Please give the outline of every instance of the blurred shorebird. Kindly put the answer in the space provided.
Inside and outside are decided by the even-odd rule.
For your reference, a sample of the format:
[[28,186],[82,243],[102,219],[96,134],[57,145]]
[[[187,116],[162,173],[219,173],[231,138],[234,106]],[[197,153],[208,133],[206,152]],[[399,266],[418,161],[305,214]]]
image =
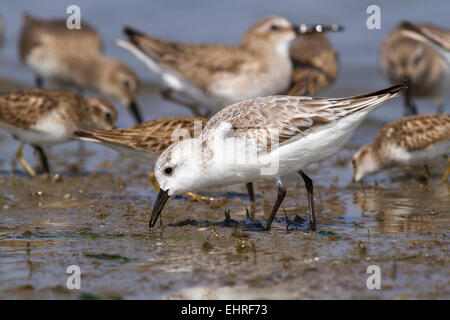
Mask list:
[[[329,86],[335,81],[338,70],[338,54],[333,48],[326,34],[322,31],[317,31],[303,34],[294,45],[290,48],[290,54],[293,61],[293,76],[292,83],[286,94],[290,95],[307,96],[315,96],[321,90]],[[342,30],[342,27],[336,26],[333,31],[337,31]]]
[[445,96],[450,88],[450,72],[449,63],[441,56],[436,48],[425,43],[411,36],[413,29],[438,31],[448,36],[450,32],[429,24],[419,24],[415,25],[409,22],[403,22],[392,31],[383,42],[380,52],[380,57],[381,67],[388,80],[392,83],[398,83],[402,82],[407,84],[408,88],[405,93],[405,115],[417,114],[417,109],[412,100],[413,97],[425,97],[430,99],[437,107],[440,114],[444,109]]
[[60,85],[67,85],[75,87],[80,91],[85,89],[94,91],[115,99],[131,110],[136,122],[142,122],[142,117],[136,102],[139,86],[138,78],[131,68],[122,61],[105,56],[102,52],[102,41],[100,36],[94,28],[83,22],[80,29],[68,30],[65,20],[48,20],[40,19],[24,13],[22,30],[19,43],[20,59],[36,73],[36,86],[42,88],[44,80],[54,82]]
[[278,189],[278,196],[263,230],[269,230],[273,220],[286,194],[286,190],[282,184],[281,177],[296,174],[303,179],[307,190],[310,216],[308,230],[316,231],[316,221],[314,205],[313,183],[303,170],[310,164],[324,159],[334,154],[342,148],[365,118],[382,103],[398,95],[407,86],[399,85],[382,90],[348,98],[319,98],[288,96],[270,96],[247,100],[236,103],[220,111],[208,121],[199,138],[184,140],[173,144],[160,155],[155,166],[155,175],[161,189],[154,204],[150,221],[150,227],[154,226],[166,202],[170,196],[185,192],[229,185],[262,179],[275,181]]
[[[305,25],[300,26],[294,25],[284,18],[276,16],[270,16],[257,21],[243,36],[240,45],[193,44],[170,41],[154,37],[128,27],[123,28],[130,41],[118,40],[118,45],[128,50],[145,63],[148,68],[159,75],[167,88],[163,92],[164,97],[175,101],[188,107],[197,115],[210,116],[229,104],[246,99],[282,93],[286,91],[291,83],[293,67],[289,54],[290,43],[303,32],[312,32],[313,27]],[[324,29],[332,29],[327,25]]]
[[355,154],[352,159],[352,166],[354,181],[359,182],[365,177],[376,173],[383,170],[398,166],[425,165],[425,177],[429,178],[429,171],[427,165],[427,161],[434,160],[441,156],[446,157],[449,161],[447,169],[442,180],[446,181],[450,171],[450,161],[448,157],[450,154],[450,115],[444,114],[425,114],[406,117],[398,119],[388,124],[381,129],[373,142],[360,148]]
[[76,93],[63,89],[28,89],[13,92],[0,94],[0,128],[10,132],[14,138],[22,142],[16,154],[18,159],[31,176],[36,176],[35,172],[27,163],[22,156],[22,150],[25,144],[30,144],[38,153],[45,172],[50,172],[47,158],[41,146],[46,145],[60,144],[71,140],[74,131],[81,129],[111,129],[115,127],[117,115],[113,105],[105,99],[97,97],[83,97]]

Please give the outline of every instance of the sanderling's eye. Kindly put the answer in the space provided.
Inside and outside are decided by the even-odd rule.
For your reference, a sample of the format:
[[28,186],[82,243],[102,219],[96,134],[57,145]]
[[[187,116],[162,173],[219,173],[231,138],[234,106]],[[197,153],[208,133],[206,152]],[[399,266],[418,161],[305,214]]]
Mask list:
[[352,161],[353,162],[351,162],[353,167],[356,167],[356,162],[354,158]]
[[172,174],[173,170],[171,167],[168,167],[164,169],[164,173],[169,176]]
[[279,29],[280,28],[276,25],[271,25],[270,30],[273,31],[278,31]]
[[112,116],[110,113],[106,113],[105,117],[107,122],[110,123],[114,122],[113,121]]

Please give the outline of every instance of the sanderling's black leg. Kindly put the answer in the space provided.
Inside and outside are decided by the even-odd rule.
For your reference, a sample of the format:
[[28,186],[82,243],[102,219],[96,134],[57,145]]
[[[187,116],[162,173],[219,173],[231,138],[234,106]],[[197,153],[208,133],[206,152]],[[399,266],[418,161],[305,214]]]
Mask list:
[[38,154],[41,167],[44,172],[49,174],[50,173],[49,162],[48,164],[48,159],[42,147],[37,145],[33,145],[33,147]]
[[312,231],[316,231],[316,227],[317,227],[315,211],[313,192],[313,183],[311,179],[301,170],[297,173],[303,178],[308,195],[308,200],[310,215],[308,230]]
[[271,225],[276,214],[286,194],[286,190],[282,183],[280,178],[277,178],[278,195],[275,203],[270,214],[265,226],[264,226],[263,230],[265,231],[270,230]]
[[256,209],[256,204],[254,192],[253,184],[254,183],[250,182],[246,184],[247,189],[249,197],[250,203],[250,217],[253,217],[253,215]]

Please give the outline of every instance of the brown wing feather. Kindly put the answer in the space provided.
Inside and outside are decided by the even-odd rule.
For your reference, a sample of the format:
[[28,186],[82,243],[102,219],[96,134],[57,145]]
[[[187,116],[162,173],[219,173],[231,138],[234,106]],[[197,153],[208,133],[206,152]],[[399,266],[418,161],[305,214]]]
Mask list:
[[106,131],[100,130],[85,130],[76,132],[74,135],[81,139],[101,143],[105,143],[133,149],[143,151],[147,151],[155,153],[160,153],[173,143],[172,134],[176,129],[187,129],[192,138],[194,135],[194,123],[201,120],[203,127],[206,123],[206,119],[198,117],[170,117],[150,121],[139,124],[135,126],[125,128]]
[[242,65],[249,61],[253,58],[250,53],[234,46],[229,46],[202,44],[187,44],[169,41],[146,35],[128,27],[124,29],[130,41],[144,53],[153,59],[159,64],[171,71],[176,73],[187,81],[201,87],[206,86],[212,78],[213,74],[218,77],[222,73],[232,74],[237,73],[241,70]]
[[409,151],[422,150],[436,143],[450,139],[450,115],[444,114],[422,114],[398,119],[390,123],[381,129],[376,138],[373,144],[374,149],[377,150],[381,148],[387,142],[392,143]]
[[28,89],[26,90],[21,90],[9,93],[0,94],[0,122],[12,126],[23,129],[28,129],[37,123],[40,119],[42,115],[62,106],[66,108],[67,112],[71,113],[74,121],[80,121],[84,114],[86,106],[83,98],[77,94],[67,90],[59,89],[52,90],[38,89]]

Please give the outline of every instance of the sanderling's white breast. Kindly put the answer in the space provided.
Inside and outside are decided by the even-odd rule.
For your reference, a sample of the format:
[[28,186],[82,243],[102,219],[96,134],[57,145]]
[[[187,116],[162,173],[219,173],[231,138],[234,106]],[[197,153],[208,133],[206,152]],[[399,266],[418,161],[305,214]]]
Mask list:
[[399,85],[382,90],[349,98],[320,98],[285,96],[271,96],[243,101],[225,108],[209,120],[200,138],[182,141],[172,145],[161,154],[155,166],[155,173],[161,189],[152,214],[150,225],[153,226],[168,197],[181,192],[251,181],[258,179],[271,179],[277,181],[279,196],[264,229],[269,229],[272,221],[286,192],[282,184],[280,177],[290,174],[299,174],[305,182],[309,197],[310,211],[310,229],[314,230],[316,226],[312,193],[312,181],[302,170],[311,163],[322,160],[338,151],[348,140],[358,125],[379,105],[385,101],[398,95],[407,86]]

